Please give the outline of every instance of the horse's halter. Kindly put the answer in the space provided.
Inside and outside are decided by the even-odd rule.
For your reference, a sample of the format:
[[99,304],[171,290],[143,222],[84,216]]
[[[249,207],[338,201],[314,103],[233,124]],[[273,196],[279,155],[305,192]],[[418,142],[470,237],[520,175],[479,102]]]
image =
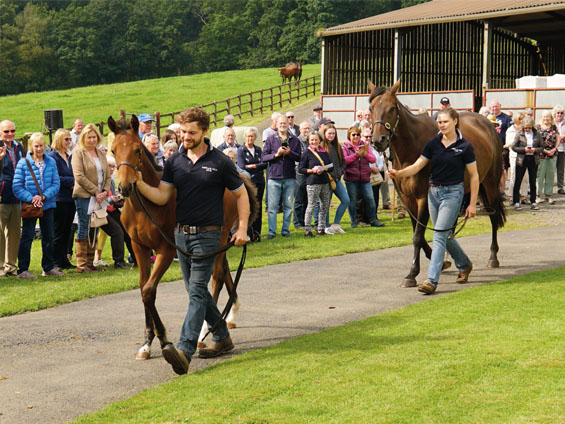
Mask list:
[[129,166],[130,167],[137,173],[138,169],[139,171],[141,167],[141,146],[137,153],[138,160],[136,165],[135,165],[128,161],[123,161],[118,164],[117,165],[116,170],[120,170],[118,169],[123,165]]
[[397,135],[396,130],[398,126],[400,119],[400,109],[397,102],[395,103],[397,114],[397,118],[395,123],[393,127],[389,122],[381,121],[383,120],[378,120],[374,121],[374,124],[379,124],[383,125],[388,132],[388,134],[385,139],[386,143],[388,144],[393,137]]

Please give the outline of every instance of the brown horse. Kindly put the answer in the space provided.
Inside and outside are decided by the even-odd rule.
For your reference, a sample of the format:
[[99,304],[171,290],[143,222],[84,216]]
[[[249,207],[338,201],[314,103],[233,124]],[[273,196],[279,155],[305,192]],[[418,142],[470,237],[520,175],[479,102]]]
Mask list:
[[[117,123],[112,117],[108,117],[108,124],[115,137],[112,146],[112,152],[116,160],[119,180],[123,195],[126,199],[121,219],[123,224],[131,239],[140,274],[140,288],[145,311],[145,342],[136,355],[136,359],[144,360],[150,358],[150,346],[156,334],[159,339],[162,348],[171,342],[167,339],[165,326],[161,320],[155,305],[157,285],[176,255],[176,249],[168,243],[144,211],[137,197],[132,192],[136,170],[141,171],[145,182],[152,186],[159,186],[162,172],[138,136],[139,120],[133,115],[128,126],[125,122]],[[176,196],[172,197],[166,206],[157,206],[138,192],[145,206],[169,239],[174,240]],[[224,283],[229,293],[237,299],[225,252],[216,256],[212,276],[212,294],[216,303]],[[237,221],[237,208],[235,195],[227,189],[223,197],[224,219],[221,236],[221,246],[225,245],[232,227]],[[250,224],[256,218],[259,208],[256,198],[256,188],[250,181],[244,178],[244,182],[250,199]],[[152,250],[156,252],[156,259],[152,269],[150,258]],[[228,323],[229,328],[235,328],[235,323]],[[238,308],[235,303],[233,309]]]
[[[426,143],[438,133],[437,122],[426,114],[414,115],[398,101],[396,94],[400,84],[400,79],[389,89],[383,87],[377,88],[370,82],[369,86],[371,93],[369,100],[373,124],[373,144],[379,151],[383,151],[390,145],[393,156],[393,165],[395,169],[400,169],[412,164],[418,159]],[[499,267],[497,253],[499,249],[497,241],[497,230],[504,225],[506,218],[502,196],[499,191],[499,183],[502,172],[502,160],[500,139],[490,122],[484,116],[474,113],[465,112],[460,113],[459,128],[464,138],[474,146],[480,182],[480,197],[486,210],[491,210],[490,216],[492,235],[488,267]],[[427,199],[430,169],[429,164],[413,177],[398,179],[396,183],[403,202],[407,207],[412,217],[414,254],[411,269],[400,286],[405,287],[413,287],[417,286],[416,277],[420,271],[420,249],[423,249],[427,257],[431,258],[431,248],[424,239],[425,227],[429,218]],[[465,176],[465,192],[469,193],[469,179],[466,171]]]
[[282,78],[282,84],[284,84],[288,78],[288,82],[291,82],[294,76],[295,81],[295,85],[298,85],[298,81],[301,77],[302,73],[302,66],[301,62],[291,62],[286,64],[284,68],[279,68],[278,70],[279,74]]

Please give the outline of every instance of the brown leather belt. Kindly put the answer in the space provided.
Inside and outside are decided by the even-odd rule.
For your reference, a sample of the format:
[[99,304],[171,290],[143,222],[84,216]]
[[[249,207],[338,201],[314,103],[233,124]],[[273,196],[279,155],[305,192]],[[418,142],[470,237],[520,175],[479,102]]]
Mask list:
[[199,234],[205,232],[212,231],[221,230],[222,226],[202,226],[198,227],[198,226],[183,225],[177,224],[177,226],[178,230],[184,232],[182,233],[192,235]]
[[459,185],[463,184],[464,183],[460,183],[449,185],[439,184],[431,183],[430,181],[429,186],[432,187],[447,187]]

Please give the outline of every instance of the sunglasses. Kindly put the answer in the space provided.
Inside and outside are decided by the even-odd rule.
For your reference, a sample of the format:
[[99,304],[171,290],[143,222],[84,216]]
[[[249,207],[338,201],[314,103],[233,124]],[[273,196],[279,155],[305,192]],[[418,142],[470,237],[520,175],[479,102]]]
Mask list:
[[14,129],[10,130],[3,130],[4,135],[5,134],[13,133],[11,134],[13,134],[17,131]]
[[72,138],[64,138],[64,141],[72,141]]
[[356,133],[352,133],[351,136],[353,137],[357,137],[361,135],[357,133]]
[[286,117],[288,118],[291,119],[289,118],[294,118],[294,115],[291,115]]

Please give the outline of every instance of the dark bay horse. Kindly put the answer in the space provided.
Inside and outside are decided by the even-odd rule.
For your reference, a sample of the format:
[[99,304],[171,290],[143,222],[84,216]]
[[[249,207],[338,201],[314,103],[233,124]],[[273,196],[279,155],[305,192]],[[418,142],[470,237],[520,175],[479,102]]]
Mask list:
[[284,68],[279,68],[278,70],[279,74],[282,78],[282,84],[284,84],[288,78],[288,82],[291,82],[294,76],[295,81],[295,85],[298,85],[298,81],[301,77],[302,73],[302,66],[301,62],[291,62],[286,64]]
[[[161,348],[170,343],[167,337],[165,327],[155,306],[157,285],[176,255],[176,249],[168,243],[144,211],[137,197],[132,192],[136,169],[141,172],[146,183],[156,187],[160,183],[162,172],[139,138],[138,134],[139,122],[134,114],[129,123],[117,122],[110,116],[108,120],[109,129],[116,135],[112,145],[112,152],[116,160],[119,180],[123,195],[126,199],[121,220],[132,241],[132,245],[140,271],[140,288],[145,311],[145,338],[144,343],[137,353],[136,359],[143,360],[150,358],[150,348],[155,335],[160,339]],[[168,237],[174,241],[176,196],[173,196],[166,206],[157,206],[138,192],[145,206]],[[218,301],[219,294],[224,284],[230,295],[234,290],[225,251],[217,255],[212,272],[212,293],[214,300]],[[223,197],[224,221],[221,237],[221,245],[224,246],[227,242],[230,230],[237,221],[237,208],[235,195],[227,189]],[[243,177],[250,201],[250,212],[249,223],[253,222],[258,212],[259,207],[256,198],[256,188],[250,181]],[[152,269],[150,258],[152,250],[156,252],[156,259]],[[227,325],[233,329],[236,325],[232,322]],[[237,310],[237,301],[232,309]]]
[[[384,151],[389,145],[393,155],[393,165],[395,169],[402,169],[414,163],[419,157],[426,143],[439,132],[436,121],[426,114],[414,115],[395,97],[400,85],[400,79],[390,88],[381,87],[377,89],[371,82],[369,86],[371,93],[369,100],[372,119],[374,125],[372,142],[378,151]],[[499,191],[499,183],[502,172],[502,159],[500,139],[490,122],[481,115],[469,112],[461,112],[459,122],[459,128],[464,138],[474,146],[480,182],[479,194],[485,208],[491,211],[490,216],[492,235],[488,267],[499,267],[497,253],[499,249],[497,241],[497,231],[504,225],[506,218],[502,196]],[[420,271],[420,249],[423,249],[426,256],[431,258],[431,248],[424,239],[425,227],[429,218],[427,199],[430,169],[430,163],[413,177],[397,179],[397,184],[402,200],[409,210],[412,217],[418,218],[419,223],[412,218],[414,255],[411,269],[400,286],[404,287],[413,287],[417,286],[416,277]],[[465,171],[465,192],[469,193],[469,176]]]

